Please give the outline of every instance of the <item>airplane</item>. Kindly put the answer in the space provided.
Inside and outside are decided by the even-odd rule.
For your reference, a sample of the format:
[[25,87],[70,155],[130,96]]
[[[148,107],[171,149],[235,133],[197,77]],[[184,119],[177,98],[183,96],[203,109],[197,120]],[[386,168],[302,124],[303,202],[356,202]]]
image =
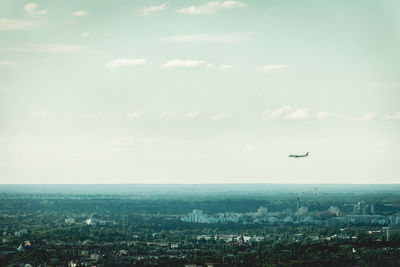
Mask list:
[[307,154],[301,155],[289,155],[289,157],[300,158],[304,157],[308,157],[309,156],[309,152],[305,153]]

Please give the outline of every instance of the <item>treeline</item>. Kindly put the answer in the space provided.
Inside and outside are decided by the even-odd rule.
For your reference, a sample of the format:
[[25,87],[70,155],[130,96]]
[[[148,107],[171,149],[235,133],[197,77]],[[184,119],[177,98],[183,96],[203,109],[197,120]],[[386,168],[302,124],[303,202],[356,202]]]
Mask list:
[[[221,212],[233,212],[240,213],[255,212],[261,206],[267,207],[269,212],[279,211],[283,211],[287,209],[296,210],[296,198],[294,197],[288,200],[272,199],[264,199],[266,200],[248,198],[230,199],[198,200],[180,200],[152,199],[148,200],[138,199],[105,199],[101,198],[81,199],[18,199],[3,199],[0,203],[0,212],[7,213],[46,212],[67,213],[91,213],[95,212],[99,214],[130,214],[134,213],[145,214],[170,214],[181,215],[189,213],[194,209],[200,209],[209,214],[215,214]],[[313,200],[302,200],[299,205],[308,206],[309,211],[321,211],[326,210],[331,206],[338,206],[342,209],[349,209],[340,201],[333,200],[324,202]]]

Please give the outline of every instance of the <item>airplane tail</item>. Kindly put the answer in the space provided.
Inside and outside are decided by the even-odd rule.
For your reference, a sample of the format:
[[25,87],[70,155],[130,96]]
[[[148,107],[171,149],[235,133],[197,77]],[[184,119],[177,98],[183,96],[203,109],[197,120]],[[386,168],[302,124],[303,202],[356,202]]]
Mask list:
[[307,152],[306,155],[307,157],[309,154],[309,152]]

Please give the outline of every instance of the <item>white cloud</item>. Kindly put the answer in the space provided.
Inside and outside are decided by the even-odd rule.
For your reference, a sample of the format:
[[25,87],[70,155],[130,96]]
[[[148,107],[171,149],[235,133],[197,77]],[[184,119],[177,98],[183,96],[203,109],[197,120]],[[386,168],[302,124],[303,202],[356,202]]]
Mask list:
[[130,113],[126,114],[127,117],[130,118],[138,118],[143,117],[146,113],[142,111],[137,111]]
[[254,151],[255,147],[253,145],[249,144],[248,144],[243,148],[243,152],[248,153],[252,153],[250,152]]
[[80,11],[77,11],[73,13],[72,12],[72,16],[79,17],[83,17],[89,15],[89,14],[88,12],[83,10],[78,10]]
[[192,111],[194,112],[190,112],[185,116],[188,118],[192,118],[196,117],[200,115],[200,112],[198,111]]
[[253,33],[245,32],[241,32],[237,33],[232,33],[210,34],[205,34],[183,35],[178,35],[166,37],[161,39],[161,41],[169,43],[224,43],[222,44],[231,43],[243,43],[248,41],[252,39]]
[[36,16],[39,15],[44,15],[48,13],[48,9],[38,10],[38,4],[32,2],[25,5],[24,8],[28,15]]
[[287,105],[285,106],[283,106],[275,110],[267,110],[263,112],[262,117],[262,118],[266,120],[273,119],[278,119],[282,117],[285,114],[289,113],[292,108],[291,106]]
[[309,109],[294,108],[290,105],[286,105],[274,110],[267,110],[262,113],[262,118],[265,120],[276,120],[280,119],[287,120],[303,120],[311,118],[310,114]]
[[212,67],[212,64],[206,62],[201,60],[186,60],[174,59],[176,60],[171,60],[165,63],[162,67],[166,69],[175,68],[203,68]]
[[37,27],[42,23],[38,21],[23,20],[13,19],[9,19],[1,18],[0,21],[0,31],[22,31],[29,30],[33,29]]
[[258,66],[256,69],[257,72],[261,72],[266,73],[273,71],[278,71],[286,69],[290,67],[289,65],[277,64],[279,65],[266,65]]
[[228,117],[228,114],[226,113],[221,113],[219,114],[218,114],[212,117],[211,119],[214,120],[222,120]]
[[91,34],[89,32],[85,32],[81,34],[80,37],[85,38],[89,36]]
[[308,119],[312,116],[309,113],[309,109],[298,109],[294,111],[293,112],[286,115],[284,117],[285,120],[303,120]]
[[398,112],[392,115],[387,115],[383,116],[383,119],[386,120],[400,120],[400,112]]
[[151,145],[155,143],[157,143],[163,140],[164,139],[157,137],[153,137],[155,138],[150,138],[146,140],[145,139],[145,143],[144,141],[145,145]]
[[7,66],[15,66],[16,64],[16,62],[12,61],[4,60],[6,61],[0,61],[0,65]]
[[30,3],[26,4],[24,8],[27,13],[32,13],[37,9],[38,5],[35,3]]
[[118,59],[111,61],[105,65],[106,68],[110,68],[110,69],[122,67],[131,66],[136,66],[143,65],[147,63],[147,60],[143,58],[131,59],[121,58],[123,59]]
[[169,112],[162,112],[159,114],[160,118],[167,119],[171,118],[172,116],[173,118],[173,114]]
[[361,117],[361,120],[367,121],[378,120],[400,120],[400,112],[396,112],[395,114],[391,115],[380,115],[376,113],[370,113],[366,114]]
[[322,120],[330,118],[335,117],[335,115],[333,113],[324,111],[321,111],[317,113],[316,116],[317,119]]
[[132,142],[132,138],[130,137],[118,137],[116,138],[111,140],[111,144],[114,146],[119,147],[127,146],[131,144]]
[[154,6],[146,8],[143,8],[141,11],[142,15],[145,16],[153,15],[155,13],[165,10],[167,6],[167,3],[163,3],[165,4],[162,4],[158,6]]
[[177,13],[190,14],[213,14],[219,12],[220,10],[227,9],[242,8],[246,6],[247,5],[243,3],[238,1],[213,1],[201,6],[192,6],[180,9],[176,11]]
[[368,121],[377,119],[377,114],[375,113],[368,113],[370,114],[365,114],[362,118],[362,120]]
[[220,70],[229,70],[234,69],[237,67],[233,65],[222,64],[220,67]]

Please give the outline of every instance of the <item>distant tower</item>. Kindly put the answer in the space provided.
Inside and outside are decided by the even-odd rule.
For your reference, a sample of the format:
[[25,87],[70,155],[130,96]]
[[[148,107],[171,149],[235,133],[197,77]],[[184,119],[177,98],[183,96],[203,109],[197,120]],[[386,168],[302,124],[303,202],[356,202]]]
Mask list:
[[391,228],[387,227],[384,227],[381,229],[386,230],[386,241],[389,241],[389,229]]
[[316,197],[317,197],[317,193],[318,195],[317,191],[317,187],[314,187],[313,192],[313,196]]
[[295,210],[297,210],[296,215],[297,213],[297,220],[299,220],[299,197],[297,197],[297,202],[296,200],[297,205],[297,209]]
[[244,244],[244,239],[242,234],[241,237],[239,239],[238,244],[239,246],[243,246]]

